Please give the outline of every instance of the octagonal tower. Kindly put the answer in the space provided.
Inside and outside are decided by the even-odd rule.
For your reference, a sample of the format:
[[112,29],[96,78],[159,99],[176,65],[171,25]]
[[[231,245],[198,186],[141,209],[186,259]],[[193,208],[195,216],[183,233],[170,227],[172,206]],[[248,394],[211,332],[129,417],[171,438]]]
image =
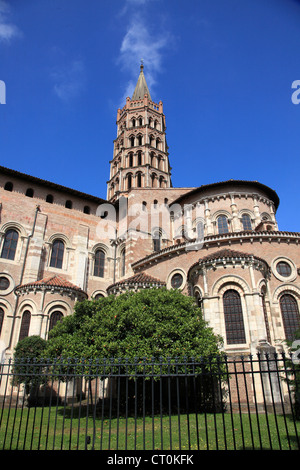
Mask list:
[[110,162],[110,178],[107,184],[107,199],[114,202],[122,195],[126,196],[131,188],[172,188],[171,176],[166,138],[166,124],[162,100],[157,105],[152,99],[145,79],[143,63],[141,64],[139,77],[132,98],[127,97],[125,106],[117,111],[117,137],[114,142],[114,149],[113,158]]

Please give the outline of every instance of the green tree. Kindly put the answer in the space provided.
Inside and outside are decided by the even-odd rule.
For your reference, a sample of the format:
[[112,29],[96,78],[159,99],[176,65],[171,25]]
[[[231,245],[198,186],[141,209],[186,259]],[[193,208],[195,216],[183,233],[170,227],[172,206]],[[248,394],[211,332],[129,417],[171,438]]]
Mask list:
[[198,358],[202,356],[215,356],[219,354],[222,341],[220,337],[215,335],[212,330],[203,319],[200,308],[196,305],[193,298],[186,296],[176,290],[158,289],[146,289],[135,293],[129,292],[116,296],[110,296],[99,300],[85,301],[76,304],[74,314],[65,318],[50,331],[46,351],[46,356],[51,358],[64,357],[92,359],[115,358],[128,358],[131,362],[136,358],[140,359],[145,358],[158,360],[159,358],[178,357]]
[[35,336],[29,336],[18,342],[15,348],[13,359],[13,384],[16,385],[24,384],[25,388],[25,399],[27,400],[28,395],[34,395],[38,386],[41,382],[41,374],[43,367],[42,360],[47,342],[39,336],[33,335]]
[[286,362],[285,365],[287,377],[287,381],[294,395],[294,401],[293,405],[295,416],[299,421],[300,417],[300,328],[294,333],[292,341],[286,341],[289,349],[290,357]]
[[[85,301],[76,304],[73,315],[66,317],[51,330],[45,353],[47,357],[58,360],[55,375],[63,380],[71,379],[72,374],[84,374],[90,385],[90,396],[92,396],[91,383],[94,377],[119,377],[118,382],[120,389],[124,391],[126,387],[122,375],[132,374],[129,383],[129,396],[135,397],[142,402],[142,397],[135,390],[142,377],[146,377],[145,385],[151,386],[150,375],[157,386],[166,377],[190,374],[191,379],[196,372],[200,380],[199,393],[205,396],[208,402],[214,394],[212,380],[208,372],[213,368],[221,380],[221,368],[217,360],[220,355],[221,338],[215,335],[212,330],[203,319],[201,311],[192,298],[184,295],[177,290],[157,289],[146,289],[135,293],[128,292],[118,296],[110,296],[99,300]],[[213,358],[208,364],[206,359],[210,356]],[[201,357],[206,360],[201,362]]]

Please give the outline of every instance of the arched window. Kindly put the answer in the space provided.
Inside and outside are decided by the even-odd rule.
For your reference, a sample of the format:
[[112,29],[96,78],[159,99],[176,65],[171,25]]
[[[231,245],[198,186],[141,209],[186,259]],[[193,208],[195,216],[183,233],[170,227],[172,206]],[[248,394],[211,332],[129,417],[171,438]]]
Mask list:
[[34,194],[34,190],[32,188],[28,188],[26,191],[25,195],[28,197],[31,197],[32,198]]
[[5,235],[2,251],[1,254],[1,258],[9,259],[10,260],[14,260],[18,241],[19,235],[17,231],[12,229],[8,229]]
[[156,174],[154,173],[151,174],[152,187],[156,187]]
[[30,325],[31,317],[31,313],[27,310],[23,313],[21,325],[20,329],[19,340],[20,341],[25,338],[28,337]]
[[126,253],[126,249],[124,248],[121,253],[121,276],[124,276],[125,275],[126,267],[125,261]]
[[138,165],[142,165],[142,154],[139,150],[138,155]]
[[225,291],[223,296],[223,300],[225,323],[226,334],[227,340],[227,344],[242,344],[246,342],[241,301],[240,296],[238,292],[232,289]]
[[204,236],[204,225],[203,221],[201,221],[197,223],[196,228],[196,232],[197,240],[203,240]]
[[153,234],[153,250],[156,252],[161,250],[161,234],[160,230],[156,230]]
[[62,240],[55,240],[52,246],[52,250],[50,262],[50,266],[55,268],[62,269],[63,264],[64,250],[64,244]]
[[199,291],[196,291],[195,294],[196,303],[198,307],[202,308],[203,301],[201,295]]
[[84,206],[84,208],[83,212],[86,214],[90,214],[90,207],[88,206]]
[[4,312],[3,308],[0,308],[0,335],[1,337],[1,333],[4,320]]
[[46,201],[47,203],[51,203],[52,204],[54,199],[53,196],[54,195],[48,194],[46,197]]
[[11,182],[7,182],[4,187],[4,188],[6,191],[10,191],[10,193],[13,189],[13,183]]
[[161,155],[160,157],[159,155],[158,160],[158,169],[162,170],[163,172],[164,168],[164,160]]
[[55,311],[51,314],[49,326],[49,331],[53,329],[56,324],[62,320],[63,316],[63,314],[59,311]]
[[132,167],[133,165],[133,155],[131,152],[129,155],[129,167]]
[[95,295],[94,298],[95,300],[99,300],[100,298],[104,298],[104,295],[100,293],[99,293]]
[[97,250],[95,254],[94,269],[94,276],[100,277],[104,277],[105,258],[105,254],[103,250]]
[[69,209],[72,209],[72,201],[71,200],[67,200],[65,204],[65,207]]
[[132,175],[130,174],[128,174],[127,179],[127,188],[130,189],[131,189],[132,185]]
[[242,220],[243,230],[245,231],[252,230],[251,219],[249,215],[247,214],[243,214],[242,216]]
[[218,233],[221,234],[228,233],[229,229],[228,228],[228,221],[226,216],[224,215],[220,215],[217,220],[218,226]]
[[154,166],[155,160],[155,156],[154,152],[151,152],[150,155],[150,162],[151,166]]
[[300,319],[298,305],[296,300],[291,294],[285,294],[280,297],[280,305],[283,322],[286,338],[286,339],[291,341],[293,340],[295,331],[300,328]]
[[143,174],[139,173],[137,175],[137,187],[139,187],[139,189],[142,185],[142,175]]

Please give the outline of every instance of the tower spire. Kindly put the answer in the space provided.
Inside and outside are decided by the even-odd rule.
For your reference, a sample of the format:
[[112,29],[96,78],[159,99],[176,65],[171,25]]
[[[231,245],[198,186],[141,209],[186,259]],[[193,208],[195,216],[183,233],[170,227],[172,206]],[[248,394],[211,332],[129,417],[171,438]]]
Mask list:
[[143,99],[145,94],[147,94],[150,101],[152,102],[151,97],[146,81],[143,70],[144,69],[143,60],[141,58],[140,73],[132,98],[133,101],[141,99]]

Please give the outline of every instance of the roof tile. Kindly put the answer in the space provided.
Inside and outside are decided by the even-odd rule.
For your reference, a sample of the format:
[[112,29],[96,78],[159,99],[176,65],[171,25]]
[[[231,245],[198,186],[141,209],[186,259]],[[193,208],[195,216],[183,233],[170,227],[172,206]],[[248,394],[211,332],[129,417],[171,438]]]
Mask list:
[[205,257],[200,259],[199,262],[203,262],[216,259],[225,258],[230,258],[235,257],[242,258],[246,258],[254,256],[253,254],[245,253],[246,252],[241,252],[229,249],[223,249],[209,255]]
[[119,281],[112,285],[107,288],[110,289],[113,287],[122,286],[120,285],[137,284],[158,284],[165,287],[166,283],[165,282],[151,276],[143,272],[134,275],[126,279]]
[[32,282],[18,286],[17,287],[16,289],[20,288],[35,287],[41,286],[58,287],[66,288],[74,290],[83,292],[83,290],[79,287],[66,280],[66,279],[61,276],[55,275],[49,277],[33,282]]

